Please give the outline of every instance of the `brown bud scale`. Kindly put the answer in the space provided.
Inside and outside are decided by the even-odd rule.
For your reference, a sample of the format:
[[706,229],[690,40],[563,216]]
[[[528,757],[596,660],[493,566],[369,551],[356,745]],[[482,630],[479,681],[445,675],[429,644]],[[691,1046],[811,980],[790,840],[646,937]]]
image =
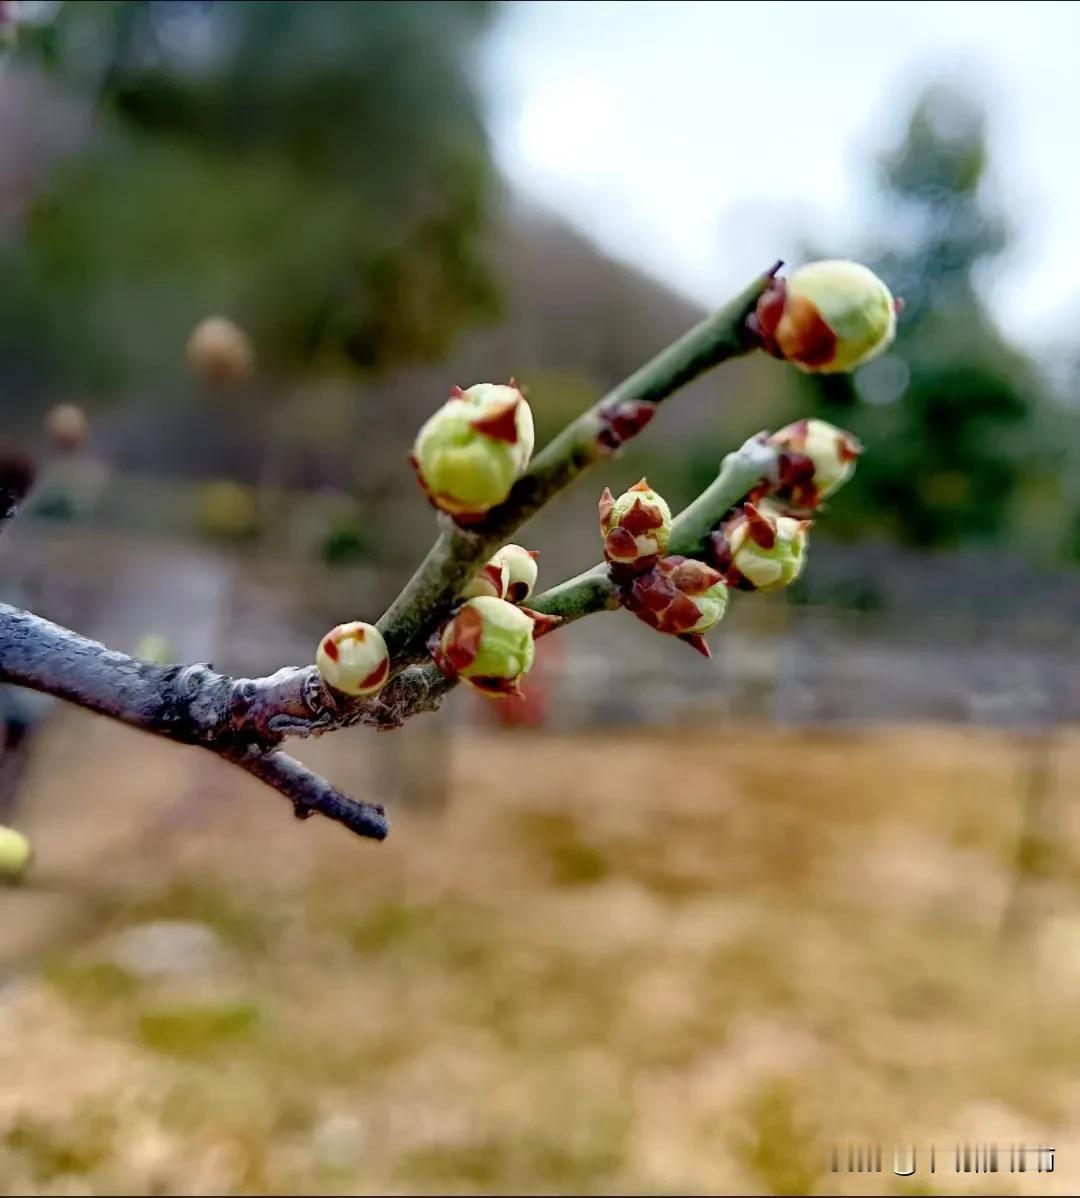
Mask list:
[[516,445],[518,438],[518,432],[516,414],[521,397],[519,396],[494,409],[485,417],[470,422],[470,426],[477,431],[493,439]]
[[638,434],[651,420],[655,414],[655,404],[647,401],[635,400],[624,400],[605,406],[599,413],[601,427],[597,434],[597,442],[602,449],[610,453],[617,451],[629,440]]

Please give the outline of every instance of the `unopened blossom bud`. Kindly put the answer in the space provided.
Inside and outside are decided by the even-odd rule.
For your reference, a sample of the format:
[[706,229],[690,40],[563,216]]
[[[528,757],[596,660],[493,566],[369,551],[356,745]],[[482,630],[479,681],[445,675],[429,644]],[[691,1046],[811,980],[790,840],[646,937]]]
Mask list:
[[672,520],[670,509],[663,497],[649,487],[646,478],[642,479],[616,499],[606,487],[598,505],[605,557],[612,564],[640,569],[647,569],[666,549],[670,535]]
[[770,513],[747,501],[741,511],[711,537],[711,544],[714,563],[724,575],[729,585],[746,590],[772,591],[785,587],[798,578],[804,566],[810,521]]
[[824,421],[810,418],[797,421],[777,431],[769,439],[769,444],[777,449],[777,480],[769,492],[782,502],[798,509],[814,509],[828,496],[845,484],[854,473],[856,461],[862,452],[862,446],[854,436]]
[[508,584],[508,570],[506,564],[496,554],[477,572],[462,593],[465,599],[483,596],[488,596],[502,599],[506,597]]
[[534,661],[534,640],[561,621],[489,596],[480,596],[467,601],[446,624],[431,646],[435,665],[448,677],[460,677],[476,689],[490,696],[520,695],[520,679],[528,672]]
[[661,558],[653,568],[639,575],[634,581],[625,603],[641,620],[660,631],[678,636],[707,657],[711,655],[703,636],[722,619],[727,606],[728,589],[720,572],[705,563],[678,555]]
[[24,876],[32,861],[33,853],[30,842],[26,836],[12,828],[0,825],[0,882],[14,883],[20,881]]
[[376,693],[385,684],[389,675],[389,655],[383,636],[374,625],[362,622],[350,622],[335,627],[322,638],[317,649],[316,664],[324,682],[331,687],[348,695],[359,696]]
[[894,340],[898,305],[885,283],[866,267],[848,260],[821,260],[799,268],[789,279],[774,279],[760,297],[755,312],[755,327],[763,346],[774,355],[787,360],[806,372],[831,373],[853,371],[882,352]]
[[509,385],[479,384],[464,390],[455,386],[448,401],[422,426],[415,443],[411,459],[420,482],[433,505],[460,518],[476,519],[507,498],[516,479],[523,473],[532,454],[535,436],[531,409],[513,380]]
[[255,360],[254,349],[248,336],[240,326],[225,317],[216,316],[204,319],[193,329],[187,343],[186,354],[189,367],[198,377],[215,386],[227,386],[239,384],[251,374]]
[[89,424],[86,413],[81,406],[71,403],[62,403],[52,407],[46,416],[44,424],[46,434],[51,444],[57,449],[69,451],[79,448],[86,440]]
[[508,544],[499,549],[492,559],[504,565],[507,573],[506,598],[513,603],[521,603],[532,594],[538,576],[537,551],[527,550],[517,544]]

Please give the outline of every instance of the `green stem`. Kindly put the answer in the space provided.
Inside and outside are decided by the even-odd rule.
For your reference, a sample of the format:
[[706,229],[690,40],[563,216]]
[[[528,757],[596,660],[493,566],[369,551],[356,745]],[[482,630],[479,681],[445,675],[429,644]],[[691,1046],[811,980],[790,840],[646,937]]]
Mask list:
[[601,563],[586,572],[563,582],[537,596],[525,601],[522,606],[545,614],[561,616],[565,623],[572,622],[586,615],[603,610],[616,610],[620,605],[618,593],[609,576],[606,564]]
[[741,447],[724,458],[717,478],[686,508],[673,521],[667,553],[700,558],[705,550],[708,537],[732,507],[738,504],[756,484],[771,473],[777,462],[776,450],[765,443],[762,434],[745,441]]
[[[692,557],[702,557],[708,537],[732,507],[738,504],[759,481],[770,474],[776,463],[776,451],[765,443],[759,434],[725,457],[717,478],[700,496],[674,519],[668,549],[669,553]],[[529,600],[523,605],[545,614],[562,616],[567,623],[597,611],[616,609],[620,604],[617,590],[611,581],[605,563],[600,563],[589,570],[552,588]]]
[[483,523],[466,529],[442,516],[442,531],[421,565],[378,622],[396,671],[426,658],[425,638],[445,615],[470,577],[516,530],[597,459],[609,452],[599,436],[606,427],[605,414],[626,400],[655,405],[711,367],[755,349],[754,339],[747,333],[746,321],[779,266],[753,280],[738,296],[656,356],[568,426],[534,459],[527,473],[517,480],[506,501],[488,513]]

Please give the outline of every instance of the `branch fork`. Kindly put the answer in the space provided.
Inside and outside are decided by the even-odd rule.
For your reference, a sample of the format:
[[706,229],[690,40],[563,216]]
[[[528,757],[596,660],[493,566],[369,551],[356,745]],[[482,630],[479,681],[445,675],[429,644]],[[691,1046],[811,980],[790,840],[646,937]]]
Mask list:
[[[383,807],[351,798],[279,748],[286,738],[315,736],[360,724],[380,730],[396,729],[418,713],[436,710],[457,680],[457,668],[442,673],[431,660],[440,656],[439,633],[462,604],[462,592],[476,573],[522,524],[596,461],[616,453],[651,422],[660,402],[710,368],[758,347],[753,312],[780,266],[778,262],[725,306],[667,348],[564,429],[514,482],[506,499],[476,519],[438,514],[440,533],[422,563],[376,625],[389,651],[391,678],[376,694],[353,698],[326,685],[316,666],[284,667],[262,678],[231,678],[205,663],[163,667],[126,656],[30,613],[0,603],[0,680],[51,694],[141,730],[210,751],[256,777],[291,801],[297,817],[321,814],[360,836],[381,839],[388,833]],[[716,480],[671,523],[666,562],[674,561],[668,606],[709,587],[715,570],[682,559],[705,559],[713,532],[755,488],[779,478],[778,451],[763,432],[724,459]],[[592,613],[622,607],[627,593],[607,561],[526,601],[538,636]],[[0,457],[0,524],[9,517],[30,486],[24,460],[11,456],[8,469]],[[704,643],[689,627],[690,612],[664,609],[674,631],[700,649]],[[483,431],[492,437],[509,436],[514,411],[495,412]]]

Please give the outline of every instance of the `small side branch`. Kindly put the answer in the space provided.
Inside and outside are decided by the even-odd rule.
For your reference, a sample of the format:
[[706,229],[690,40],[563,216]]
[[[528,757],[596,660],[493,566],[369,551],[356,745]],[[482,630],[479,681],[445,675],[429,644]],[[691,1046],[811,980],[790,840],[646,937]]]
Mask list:
[[533,461],[528,472],[518,479],[506,501],[489,512],[483,523],[464,529],[447,516],[440,517],[442,532],[420,566],[378,623],[397,668],[426,659],[425,638],[445,615],[474,571],[526,521],[598,459],[610,454],[645,427],[660,402],[713,366],[756,349],[757,343],[746,327],[758,299],[779,268],[779,262],[718,311],[670,345],[563,430]]
[[[767,443],[765,434],[758,434],[724,458],[717,478],[702,494],[673,520],[668,553],[701,558],[709,535],[761,480],[774,477],[777,466],[777,450]],[[607,565],[601,562],[589,570],[530,599],[526,606],[545,614],[561,616],[565,624],[597,611],[617,609],[620,605],[618,590],[610,578]]]
[[[350,798],[324,779],[276,749],[285,730],[292,730],[299,705],[321,691],[327,703],[333,703],[314,670],[285,670],[262,680],[234,679],[203,664],[163,667],[132,658],[20,609],[0,603],[0,681],[23,686],[59,697],[138,729],[216,753],[287,796],[299,816],[321,813],[359,835],[381,839],[388,833],[382,808]],[[395,684],[399,693],[420,700],[425,685],[403,675]],[[260,722],[238,719],[234,701],[237,695],[264,717]],[[371,713],[371,723],[389,719],[384,700],[379,711]],[[429,679],[426,690],[442,692],[439,684]],[[273,714],[259,699],[278,704]],[[362,713],[353,713],[353,722],[359,722]],[[309,673],[315,672],[316,692]]]
[[297,818],[305,818],[318,813],[340,824],[357,835],[379,840],[386,838],[389,828],[382,806],[354,800],[295,759],[281,752],[264,753],[251,746],[247,749],[223,751],[222,755],[285,796],[293,803]]

